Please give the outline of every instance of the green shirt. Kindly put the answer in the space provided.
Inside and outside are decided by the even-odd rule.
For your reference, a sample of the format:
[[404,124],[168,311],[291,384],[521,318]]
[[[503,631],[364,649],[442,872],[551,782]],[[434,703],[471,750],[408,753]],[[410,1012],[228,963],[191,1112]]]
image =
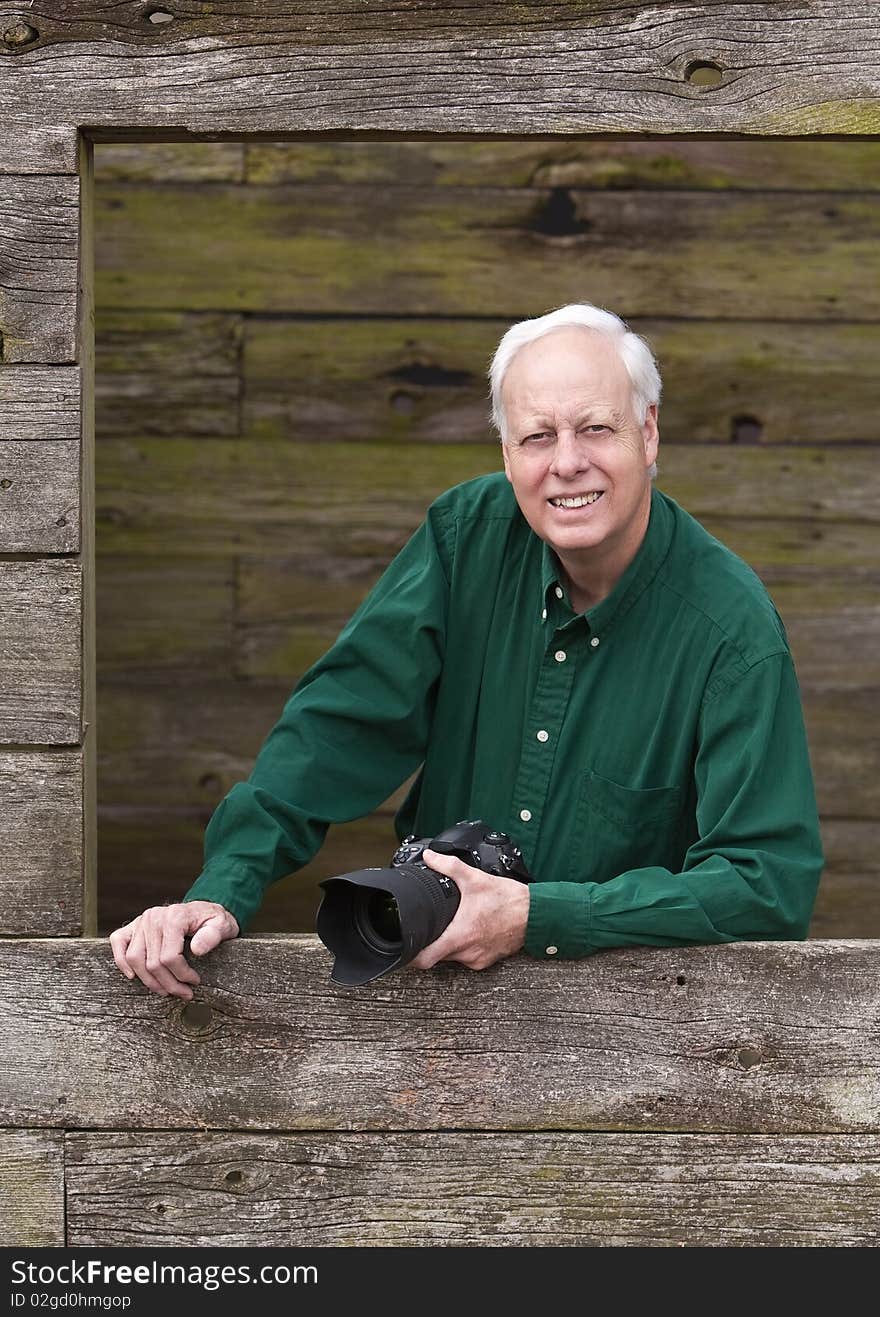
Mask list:
[[781,620],[757,575],[667,496],[653,488],[649,526],[639,551],[607,599],[580,615],[570,608],[555,554],[529,528],[501,473],[475,479],[443,493],[324,657],[301,678],[259,752],[249,779],[232,787],[207,824],[203,872],[183,898],[216,900],[232,912],[244,931],[270,883],[306,864],[320,848],[329,824],[364,816],[420,769],[395,822],[397,833],[430,837],[458,820],[478,817],[515,839],[533,876],[525,949],[534,956],[581,957],[603,947],[803,938],[807,933],[823,860],[799,688]]

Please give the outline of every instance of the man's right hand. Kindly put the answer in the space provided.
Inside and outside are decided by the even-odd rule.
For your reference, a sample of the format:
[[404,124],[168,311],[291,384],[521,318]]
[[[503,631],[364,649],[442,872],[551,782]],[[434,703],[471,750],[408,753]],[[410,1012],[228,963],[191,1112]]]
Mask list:
[[200,983],[200,975],[186,960],[183,949],[185,936],[191,937],[190,950],[195,956],[204,955],[225,940],[238,936],[239,926],[234,916],[219,903],[201,900],[149,908],[134,920],[114,931],[109,938],[116,965],[128,979],[139,978],[150,990],[162,995],[176,995],[188,1000],[193,997],[192,985]]

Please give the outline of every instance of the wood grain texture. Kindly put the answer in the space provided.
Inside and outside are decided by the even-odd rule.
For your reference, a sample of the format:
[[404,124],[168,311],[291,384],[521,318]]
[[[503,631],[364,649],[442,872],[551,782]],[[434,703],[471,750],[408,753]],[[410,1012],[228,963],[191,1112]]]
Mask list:
[[810,936],[814,938],[880,938],[880,824],[876,819],[862,820],[823,818],[821,827],[826,863],[810,928]]
[[[445,4],[354,5],[323,12],[318,23],[309,3],[231,1],[206,7],[189,0],[175,6],[175,22],[152,25],[134,0],[111,7],[43,1],[27,9],[35,40],[3,52],[14,107],[13,137],[36,118],[46,124],[87,124],[100,137],[130,137],[140,129],[178,140],[187,134],[349,132],[528,134],[597,134],[604,133],[869,134],[878,130],[880,36],[870,9],[822,0],[805,0],[794,9],[786,3],[609,8],[589,0],[572,5],[484,3],[450,12]],[[696,85],[685,76],[694,59],[716,60],[723,77],[713,88]]]
[[869,941],[733,944],[718,947],[604,952],[581,962],[539,963],[521,955],[478,974],[450,964],[427,974],[402,970],[355,992],[336,988],[328,980],[330,956],[315,937],[234,940],[201,961],[199,999],[212,1010],[202,1022],[177,999],[160,998],[121,977],[103,940],[0,942],[0,1053],[8,1060],[0,1076],[0,1121],[50,1127],[276,1130],[321,1129],[615,1130],[635,1132],[875,1133],[880,1125],[877,1013],[880,945]]
[[146,434],[231,436],[239,433],[241,397],[244,381],[240,371],[241,317],[183,312],[154,312],[128,308],[112,312],[99,307],[96,319],[95,358],[96,409],[95,424],[99,442],[107,436]]
[[336,1134],[286,1135],[73,1133],[65,1137],[68,1243],[72,1247],[275,1247],[528,1246],[873,1247],[880,1243],[880,1178],[873,1135],[751,1135],[571,1133],[471,1134]]
[[76,361],[79,206],[79,180],[72,177],[8,177],[0,177],[0,332],[2,336],[2,360],[7,363],[60,363]]
[[0,562],[0,588],[5,606],[0,614],[0,744],[66,745],[79,743],[81,736],[81,570],[79,562],[58,559]]
[[65,1243],[64,1197],[64,1134],[44,1130],[0,1129],[0,1218],[4,1248],[62,1247]]
[[80,444],[77,440],[46,443],[41,441],[0,443],[0,553],[75,553],[79,547],[80,525]]
[[[625,317],[661,317],[682,303],[693,318],[876,320],[880,309],[880,219],[873,193],[824,193],[602,191],[522,188],[377,188],[352,196],[351,188],[311,185],[270,187],[205,183],[190,189],[153,185],[105,185],[96,196],[96,285],[98,301],[107,306],[263,312],[382,315],[392,306],[398,315],[507,316],[514,301],[520,316],[535,315],[577,298],[612,307]],[[169,217],[185,213],[188,220],[169,231]]]
[[69,936],[83,932],[82,889],[82,837],[83,773],[81,752],[43,753],[0,753],[0,815],[4,823],[0,839],[0,935]]
[[63,440],[79,440],[81,401],[80,372],[79,367],[36,367],[23,366],[0,369],[0,441]]
[[[392,440],[409,443],[490,442],[496,437],[489,422],[485,368],[509,322],[456,317],[449,320],[371,318],[364,321],[335,316],[330,320],[249,318],[244,329],[243,366],[243,430],[249,438],[290,440],[311,435],[338,440]],[[658,360],[664,381],[659,421],[662,443],[819,444],[870,439],[876,434],[874,364],[880,352],[880,327],[875,323],[851,324],[632,318],[629,327],[646,338]],[[116,414],[125,417],[130,433],[141,432],[164,412],[161,386],[128,403],[109,376],[100,383]],[[692,309],[686,290],[678,293],[683,317]],[[206,380],[201,393],[207,406],[212,392]]]

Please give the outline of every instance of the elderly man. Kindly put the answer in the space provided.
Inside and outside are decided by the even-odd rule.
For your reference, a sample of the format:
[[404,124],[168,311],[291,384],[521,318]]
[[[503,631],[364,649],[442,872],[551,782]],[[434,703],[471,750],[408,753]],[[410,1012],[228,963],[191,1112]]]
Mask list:
[[612,313],[578,303],[513,326],[502,339],[491,366],[493,419],[501,434],[504,471],[458,485],[441,496],[328,652],[300,681],[259,753],[249,780],[233,787],[207,824],[204,869],[181,903],[150,909],[110,937],[118,968],[158,992],[190,997],[200,976],[182,955],[185,935],[198,956],[245,928],[269,884],[310,861],[331,824],[368,814],[418,767],[418,777],[396,820],[398,833],[431,837],[459,819],[479,817],[514,837],[535,880],[529,885],[483,873],[452,857],[426,852],[425,861],[459,885],[461,905],[445,932],[410,963],[421,970],[448,959],[479,970],[522,949],[537,958],[583,957],[605,947],[805,938],[822,868],[818,821],[798,686],[782,623],[756,574],[652,483],[658,446],[659,374],[648,346]]

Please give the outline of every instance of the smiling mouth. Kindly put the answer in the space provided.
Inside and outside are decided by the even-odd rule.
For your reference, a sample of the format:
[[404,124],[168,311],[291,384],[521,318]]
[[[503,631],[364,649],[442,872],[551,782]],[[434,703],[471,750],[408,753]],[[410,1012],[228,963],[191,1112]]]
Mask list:
[[604,492],[603,490],[599,490],[580,495],[568,497],[558,497],[549,499],[548,502],[554,507],[558,508],[577,509],[592,505],[601,498]]

